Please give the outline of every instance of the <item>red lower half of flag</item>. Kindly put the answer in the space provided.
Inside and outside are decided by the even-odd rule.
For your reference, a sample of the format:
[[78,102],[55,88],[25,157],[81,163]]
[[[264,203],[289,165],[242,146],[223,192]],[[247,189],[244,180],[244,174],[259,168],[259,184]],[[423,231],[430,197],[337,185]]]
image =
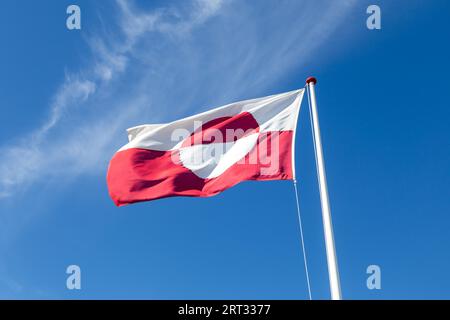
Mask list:
[[231,149],[223,152],[222,158],[210,154],[204,155],[202,159],[190,159],[190,155],[203,151],[211,151],[211,145],[207,146],[203,150],[201,146],[196,148],[194,153],[189,154],[190,151],[176,150],[163,151],[135,148],[131,148],[119,151],[115,154],[110,163],[107,175],[107,182],[110,195],[117,206],[143,201],[175,196],[207,197],[215,195],[245,180],[287,180],[293,178],[292,169],[292,147],[293,131],[287,131],[260,133],[248,153],[238,159],[234,155],[240,153]]

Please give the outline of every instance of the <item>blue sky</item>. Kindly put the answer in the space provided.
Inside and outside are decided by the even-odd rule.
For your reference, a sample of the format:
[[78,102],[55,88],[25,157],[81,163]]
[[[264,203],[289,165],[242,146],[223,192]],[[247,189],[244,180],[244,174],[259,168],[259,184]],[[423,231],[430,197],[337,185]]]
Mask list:
[[[314,75],[318,78],[317,95],[343,297],[349,299],[450,298],[450,250],[450,197],[449,108],[450,4],[446,1],[375,1],[382,9],[382,30],[369,31],[366,27],[368,1],[202,1],[16,1],[8,0],[0,3],[0,71],[0,298],[47,298],[252,299],[307,299],[307,294],[292,182],[245,182],[213,198],[173,198],[116,208],[108,196],[105,178],[108,160],[126,141],[125,128],[141,124],[169,121],[237,100],[263,96],[302,87],[307,76]],[[307,108],[302,108],[297,135],[297,171],[313,299],[328,299],[329,293],[320,206]],[[82,30],[68,31],[65,25],[67,5],[74,3],[81,7]],[[66,290],[66,266],[74,264],[82,267],[82,290]],[[382,267],[382,290],[366,289],[366,267],[374,263]]]

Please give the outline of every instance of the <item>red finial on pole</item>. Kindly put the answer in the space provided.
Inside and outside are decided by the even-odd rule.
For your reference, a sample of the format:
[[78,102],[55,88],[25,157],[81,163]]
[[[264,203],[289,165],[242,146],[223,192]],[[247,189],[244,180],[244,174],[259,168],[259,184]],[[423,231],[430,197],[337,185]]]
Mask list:
[[317,79],[314,77],[311,76],[306,79],[306,83],[307,85],[312,82],[314,85],[317,83]]

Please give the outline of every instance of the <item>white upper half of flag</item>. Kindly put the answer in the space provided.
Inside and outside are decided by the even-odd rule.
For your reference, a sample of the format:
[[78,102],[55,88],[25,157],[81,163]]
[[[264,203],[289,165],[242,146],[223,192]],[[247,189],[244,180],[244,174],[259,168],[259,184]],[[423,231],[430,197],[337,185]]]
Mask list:
[[259,132],[284,131],[291,130],[295,132],[297,119],[305,89],[299,89],[293,91],[254,99],[236,102],[172,122],[164,124],[150,124],[133,127],[127,130],[129,141],[120,151],[132,148],[138,148],[165,151],[175,149],[179,147],[179,140],[173,138],[173,133],[177,130],[186,130],[192,133],[198,123],[206,123],[212,120],[223,117],[232,117],[244,112],[250,113],[257,122],[259,126]]

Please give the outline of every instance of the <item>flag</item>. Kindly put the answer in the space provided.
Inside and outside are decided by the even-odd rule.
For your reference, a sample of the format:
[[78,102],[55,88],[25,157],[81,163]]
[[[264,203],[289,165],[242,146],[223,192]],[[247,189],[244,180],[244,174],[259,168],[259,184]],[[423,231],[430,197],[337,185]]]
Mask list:
[[300,89],[285,93],[233,103],[176,121],[164,124],[141,125],[127,130],[129,142],[116,152],[110,162],[107,174],[107,183],[110,195],[116,206],[174,196],[206,197],[215,195],[245,180],[288,180],[294,178],[294,145],[296,125],[304,90]]

